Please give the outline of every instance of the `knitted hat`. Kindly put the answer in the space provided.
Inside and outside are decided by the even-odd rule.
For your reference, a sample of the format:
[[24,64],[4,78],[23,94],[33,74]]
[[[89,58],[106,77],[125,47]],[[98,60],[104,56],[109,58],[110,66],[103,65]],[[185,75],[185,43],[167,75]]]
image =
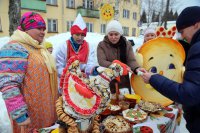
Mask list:
[[22,31],[26,31],[31,29],[42,28],[46,29],[46,24],[44,20],[41,16],[40,14],[33,12],[27,12],[23,14],[20,20],[20,26],[19,24],[18,29]]
[[149,27],[145,29],[144,32],[144,36],[150,33],[157,35],[156,34],[156,30],[153,28]]
[[84,34],[86,37],[87,32],[87,28],[85,23],[81,15],[79,13],[75,20],[70,30],[72,35],[75,34]]
[[46,49],[51,48],[53,47],[52,43],[48,42],[45,42],[44,44]]
[[118,21],[114,20],[112,20],[107,24],[106,29],[106,36],[109,32],[114,31],[120,33],[122,36],[123,32],[122,26]]
[[177,30],[179,31],[183,29],[193,25],[198,22],[200,22],[200,14],[199,16],[200,10],[200,6],[190,6],[192,7],[188,7],[183,10],[178,17],[176,23]]

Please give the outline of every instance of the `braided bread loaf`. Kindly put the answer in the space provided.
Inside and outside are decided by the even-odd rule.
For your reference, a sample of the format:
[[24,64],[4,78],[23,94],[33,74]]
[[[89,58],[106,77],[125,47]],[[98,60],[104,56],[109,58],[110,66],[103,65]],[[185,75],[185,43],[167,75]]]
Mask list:
[[[78,133],[77,123],[75,122],[73,118],[72,118],[67,114],[65,113],[62,107],[63,104],[62,97],[59,97],[57,101],[56,102],[56,112],[59,120],[63,121],[66,125],[69,125],[68,132],[69,133]],[[61,133],[64,132],[63,129],[59,128],[59,132]]]
[[100,123],[99,125],[100,116],[98,115],[96,115],[94,119],[93,126],[93,128],[92,133],[100,133],[100,129],[99,127]]

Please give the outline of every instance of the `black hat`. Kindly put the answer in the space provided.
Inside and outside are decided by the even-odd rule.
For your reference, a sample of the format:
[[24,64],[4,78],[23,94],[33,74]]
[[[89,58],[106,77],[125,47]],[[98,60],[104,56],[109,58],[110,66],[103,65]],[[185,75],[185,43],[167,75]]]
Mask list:
[[200,22],[200,7],[198,6],[190,6],[192,7],[188,7],[183,10],[178,17],[176,23],[177,30],[179,31],[183,29],[193,25],[198,22]]

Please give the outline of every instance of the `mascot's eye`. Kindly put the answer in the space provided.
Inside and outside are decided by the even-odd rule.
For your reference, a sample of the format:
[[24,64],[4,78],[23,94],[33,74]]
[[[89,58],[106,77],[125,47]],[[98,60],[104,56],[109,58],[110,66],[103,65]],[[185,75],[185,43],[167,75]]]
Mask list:
[[176,69],[174,64],[171,63],[169,66],[169,69]]
[[152,69],[151,67],[149,71],[153,73],[157,73],[157,68],[153,66]]

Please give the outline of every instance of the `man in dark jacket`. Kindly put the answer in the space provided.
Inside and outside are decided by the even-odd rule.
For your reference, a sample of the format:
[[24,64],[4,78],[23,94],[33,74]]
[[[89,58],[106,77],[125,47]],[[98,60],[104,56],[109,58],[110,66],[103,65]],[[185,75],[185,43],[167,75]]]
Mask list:
[[183,104],[184,116],[186,120],[186,126],[190,133],[199,133],[200,131],[200,124],[199,126],[200,120],[200,75],[200,14],[199,16],[200,11],[200,7],[198,6],[191,6],[193,7],[188,7],[183,10],[179,16],[176,22],[176,27],[177,25],[178,32],[180,32],[182,37],[187,40],[187,41],[191,46],[188,52],[188,54],[185,65],[186,69],[184,74],[183,81],[182,83],[178,83],[171,80],[158,74],[153,74],[146,71],[144,71],[142,77],[145,83],[149,83],[158,91],[165,96],[176,102]]

